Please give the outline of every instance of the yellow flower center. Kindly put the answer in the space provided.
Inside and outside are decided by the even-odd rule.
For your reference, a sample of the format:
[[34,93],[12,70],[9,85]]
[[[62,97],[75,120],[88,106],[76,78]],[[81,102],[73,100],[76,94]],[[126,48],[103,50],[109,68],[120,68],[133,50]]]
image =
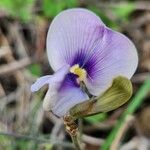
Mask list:
[[81,68],[80,68],[78,64],[75,65],[70,68],[70,72],[74,74],[78,75],[78,77],[79,81],[83,81],[85,79],[86,75],[86,70]]

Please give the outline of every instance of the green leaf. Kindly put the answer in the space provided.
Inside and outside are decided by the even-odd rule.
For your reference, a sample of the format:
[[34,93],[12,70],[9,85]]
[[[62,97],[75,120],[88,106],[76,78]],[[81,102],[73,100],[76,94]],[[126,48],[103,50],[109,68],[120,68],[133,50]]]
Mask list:
[[78,104],[74,106],[74,107],[70,109],[70,115],[75,118],[79,118],[81,117],[93,115],[102,112],[107,112],[115,109],[119,107],[125,103],[129,100],[132,94],[132,85],[129,79],[125,78],[127,77],[118,76],[112,81],[112,85],[102,94],[99,96]]

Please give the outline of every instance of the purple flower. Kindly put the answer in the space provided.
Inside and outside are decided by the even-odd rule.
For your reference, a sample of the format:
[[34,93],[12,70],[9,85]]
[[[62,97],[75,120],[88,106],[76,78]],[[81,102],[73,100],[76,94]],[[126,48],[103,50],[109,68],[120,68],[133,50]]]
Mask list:
[[49,29],[47,39],[47,51],[48,59],[52,67],[55,72],[53,75],[48,75],[40,78],[31,86],[31,91],[38,91],[43,85],[48,84],[49,87],[44,100],[43,106],[45,110],[51,111],[57,116],[61,117],[67,114],[71,108],[77,104],[85,101],[89,99],[88,95],[81,87],[80,83],[84,83],[84,84],[92,96],[97,96],[101,94],[110,86],[113,79],[118,76],[122,76],[126,77],[130,79],[134,73],[137,67],[138,59],[136,49],[134,45],[127,37],[122,34],[112,30],[105,25],[98,16],[89,10],[78,8],[66,10],[57,15],[52,22]]

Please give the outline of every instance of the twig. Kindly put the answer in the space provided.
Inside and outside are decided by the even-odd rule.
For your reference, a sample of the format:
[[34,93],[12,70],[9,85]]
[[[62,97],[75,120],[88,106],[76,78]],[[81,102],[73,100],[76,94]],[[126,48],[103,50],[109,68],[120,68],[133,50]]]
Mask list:
[[74,136],[71,135],[71,138],[75,146],[76,150],[81,150],[80,143],[79,145],[78,135],[77,134]]
[[6,17],[10,15],[8,13],[5,9],[1,8],[0,11],[0,19],[2,17]]
[[127,116],[122,127],[119,129],[118,133],[115,138],[113,142],[112,143],[111,148],[110,146],[110,150],[117,150],[120,144],[120,142],[123,136],[127,130],[131,125],[132,121],[133,123],[134,117],[129,115],[130,116]]
[[137,136],[133,138],[132,138],[129,142],[124,144],[124,145],[120,147],[120,150],[132,150],[130,149],[134,150],[132,149],[141,150],[148,150],[150,146],[150,142],[149,139],[143,136]]
[[11,137],[23,140],[28,141],[32,140],[40,143],[50,143],[54,145],[62,145],[64,147],[73,148],[73,145],[71,143],[67,142],[59,142],[59,140],[54,139],[56,140],[49,140],[41,138],[39,138],[31,136],[21,135],[13,133],[0,132],[0,135],[5,136]]
[[55,124],[55,125],[52,130],[51,135],[51,136],[52,139],[56,139],[57,136],[59,131],[60,131],[60,130],[62,126],[62,121],[59,119]]
[[82,138],[83,142],[88,143],[93,145],[98,146],[102,145],[104,143],[104,139],[97,138],[93,137],[83,134]]
[[83,140],[82,139],[83,129],[83,119],[81,118],[78,119],[79,132],[80,133],[79,137],[79,141]]
[[1,46],[0,49],[0,58],[5,56],[8,55],[13,54],[8,50],[8,46]]
[[132,82],[135,83],[141,83],[147,79],[150,75],[150,73],[148,72],[143,73],[135,74],[132,79]]
[[11,36],[12,40],[14,40],[16,44],[16,49],[18,56],[19,54],[19,58],[29,57],[28,56],[26,50],[27,49],[25,45],[23,37],[21,32],[19,32],[19,26],[18,22],[15,22],[14,25],[10,24],[8,24],[9,26],[8,31],[9,29],[10,38]]
[[23,90],[23,87],[18,87],[16,90],[8,95],[7,95],[4,97],[2,97],[0,103],[1,101],[0,106],[0,110],[3,110],[7,104],[11,102],[15,99],[16,100],[20,100],[16,97],[19,97],[21,94]]
[[1,82],[0,84],[0,97],[7,95],[6,94],[3,88]]
[[18,61],[15,61],[6,65],[2,65],[0,68],[0,75],[9,74],[14,73],[14,71],[18,70],[25,67],[30,64],[31,64],[31,60],[28,58],[24,58]]
[[[0,48],[2,48],[1,51],[6,51],[5,56],[3,52],[3,56],[7,62],[7,63],[11,63],[11,62],[15,61],[15,59],[12,53],[12,50],[9,44],[9,42],[7,38],[4,34],[1,33],[3,32],[0,32],[1,36],[1,42],[3,46]],[[21,85],[24,83],[24,77],[22,73],[23,72],[17,71],[13,73],[15,74],[14,75],[18,84]]]

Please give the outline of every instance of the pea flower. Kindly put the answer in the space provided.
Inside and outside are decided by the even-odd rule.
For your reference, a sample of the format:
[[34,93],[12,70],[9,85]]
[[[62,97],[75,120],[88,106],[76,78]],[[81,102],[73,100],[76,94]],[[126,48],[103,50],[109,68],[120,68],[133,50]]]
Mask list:
[[[105,25],[99,17],[92,12],[88,10],[80,8],[72,8],[74,9],[69,9],[62,12],[55,17],[50,26],[47,37],[47,53],[49,62],[51,66],[55,73],[52,75],[47,75],[40,78],[31,86],[31,91],[33,92],[37,91],[46,84],[48,85],[48,90],[45,96],[43,104],[44,109],[48,111],[52,111],[57,117],[62,117],[68,113],[71,108],[78,104],[83,103],[88,100],[92,96],[96,97],[100,95],[110,87],[114,78],[118,76],[122,76],[130,79],[134,73],[137,67],[138,61],[137,53],[136,49],[134,45],[127,37],[122,34],[112,30]],[[82,86],[83,85],[88,90],[83,90]]]

